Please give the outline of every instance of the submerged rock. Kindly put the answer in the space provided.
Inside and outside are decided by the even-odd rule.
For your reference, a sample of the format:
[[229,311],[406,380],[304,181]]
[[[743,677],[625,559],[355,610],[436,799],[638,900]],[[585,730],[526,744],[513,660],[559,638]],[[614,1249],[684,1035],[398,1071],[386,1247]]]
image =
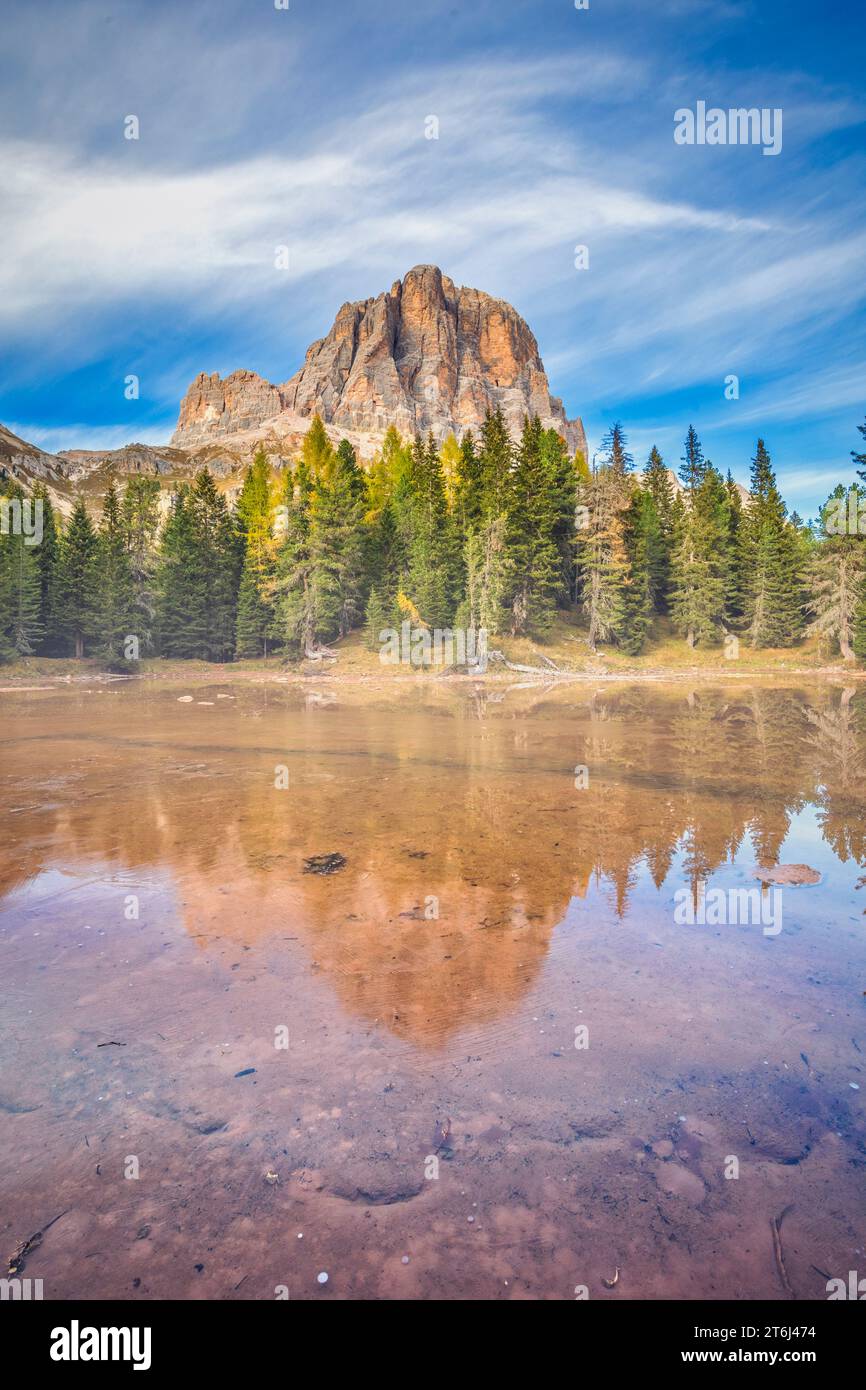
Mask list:
[[345,866],[347,861],[343,855],[337,852],[309,857],[304,860],[304,872],[327,875],[337,872]]
[[770,866],[756,866],[753,876],[765,883],[771,883],[788,886],[805,885],[813,885],[819,883],[821,876],[819,872],[804,864],[789,864]]

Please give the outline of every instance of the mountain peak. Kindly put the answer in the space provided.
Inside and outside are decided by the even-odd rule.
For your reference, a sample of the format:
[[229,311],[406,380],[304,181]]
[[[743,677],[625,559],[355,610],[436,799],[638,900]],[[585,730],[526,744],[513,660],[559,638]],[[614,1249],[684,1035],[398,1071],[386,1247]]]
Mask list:
[[538,415],[545,427],[557,428],[572,450],[586,448],[581,420],[567,420],[561,401],[551,395],[535,337],[513,306],[474,288],[459,287],[435,265],[419,264],[375,298],[342,304],[328,334],[308,347],[303,367],[285,383],[274,385],[252,372],[236,371],[226,378],[200,373],[184,397],[172,443],[179,446],[209,442],[274,422],[302,424],[317,412],[327,424],[368,435],[373,445],[392,423],[405,435],[431,432],[438,441],[452,431],[460,438],[469,428],[477,432],[487,411],[501,408],[512,434],[518,436],[525,415]]

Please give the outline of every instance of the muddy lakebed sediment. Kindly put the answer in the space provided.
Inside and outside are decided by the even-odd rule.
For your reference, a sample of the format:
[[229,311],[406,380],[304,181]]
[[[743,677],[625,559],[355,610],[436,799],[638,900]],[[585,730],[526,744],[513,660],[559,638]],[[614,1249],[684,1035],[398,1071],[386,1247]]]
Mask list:
[[[437,1298],[633,1298],[826,1299],[826,1280],[866,1266],[866,999],[864,772],[866,768],[866,691],[837,685],[507,688],[431,685],[394,691],[208,680],[131,682],[3,694],[0,878],[0,1234],[4,1258],[63,1211],[23,1269],[54,1298]],[[758,921],[676,920],[676,893],[760,888],[755,866],[808,866],[818,880],[781,886],[782,929],[769,935]],[[771,1223],[783,1214],[780,1267]]]

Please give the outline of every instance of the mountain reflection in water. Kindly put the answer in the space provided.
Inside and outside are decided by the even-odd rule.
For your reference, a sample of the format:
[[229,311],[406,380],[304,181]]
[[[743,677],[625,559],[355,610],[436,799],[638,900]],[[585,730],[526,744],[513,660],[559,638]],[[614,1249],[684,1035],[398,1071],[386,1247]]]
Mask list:
[[[863,932],[858,880],[866,854],[862,791],[866,757],[866,690],[858,686],[625,686],[518,689],[437,683],[395,692],[319,682],[307,688],[266,684],[189,686],[131,684],[3,698],[0,930],[11,1007],[0,1041],[0,1106],[13,1118],[15,1153],[31,1155],[49,1191],[82,1183],[97,1132],[131,1153],[148,1140],[184,1189],[184,1142],[195,1143],[207,1194],[195,1223],[222,1222],[242,1251],[235,1185],[217,1178],[216,1156],[246,1172],[243,1203],[259,1204],[260,1165],[291,1167],[293,1200],[305,1200],[357,1268],[350,1295],[394,1296],[406,1274],[385,1289],[347,1209],[406,1206],[406,1225],[391,1233],[420,1243],[433,1202],[448,1233],[452,1188],[424,1186],[422,1164],[445,1117],[454,1121],[455,1166],[465,1155],[460,1188],[496,1212],[497,1242],[476,1242],[452,1293],[484,1297],[509,1261],[493,1251],[523,1251],[529,1296],[568,1296],[575,1255],[568,1232],[592,1199],[586,1247],[612,1266],[632,1254],[628,1296],[778,1296],[765,1254],[766,1202],[780,1168],[803,1187],[802,1268],[853,1257],[848,1186],[866,1163],[861,1105]],[[674,926],[674,894],[711,885],[755,887],[754,865],[804,862],[822,874],[818,885],[784,889],[784,930],[769,941],[758,926]],[[727,1152],[767,1165],[766,1182],[739,1185],[716,1182]],[[171,1241],[150,1296],[186,1296]],[[720,1251],[718,1268],[694,1282],[699,1217]],[[304,873],[305,858],[339,852],[347,864],[331,875]],[[83,1204],[82,1227],[116,1209],[104,1188]],[[272,1036],[282,1025],[294,1040],[282,1073]],[[5,1195],[17,1203],[40,1183],[15,1180],[7,1170]],[[99,1286],[113,1292],[132,1255],[122,1254]],[[590,1028],[587,1054],[574,1050],[579,1024]],[[81,1291],[81,1279],[58,1275],[59,1287]],[[152,1224],[143,1190],[135,1214]],[[227,1264],[211,1293],[223,1298]]]

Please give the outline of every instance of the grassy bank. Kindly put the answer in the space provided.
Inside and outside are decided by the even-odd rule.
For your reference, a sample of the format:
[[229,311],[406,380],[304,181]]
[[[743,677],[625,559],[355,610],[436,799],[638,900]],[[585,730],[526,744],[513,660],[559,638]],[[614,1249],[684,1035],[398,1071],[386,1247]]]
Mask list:
[[[612,646],[590,652],[583,629],[561,620],[543,643],[526,638],[497,637],[490,642],[513,666],[534,668],[532,672],[511,669],[500,663],[492,663],[484,676],[472,676],[465,679],[512,683],[518,680],[603,679],[737,679],[802,675],[857,679],[866,676],[866,668],[847,664],[814,641],[783,649],[752,649],[741,642],[735,657],[727,657],[724,646],[690,649],[681,639],[663,631],[639,657],[628,657]],[[334,659],[286,661],[283,655],[223,664],[191,660],[146,659],[139,663],[139,678],[174,681],[215,679],[237,681],[328,679],[332,681],[424,681],[459,678],[442,666],[421,669],[401,664],[384,664],[365,646],[360,632],[332,645]],[[108,677],[98,659],[30,657],[0,667],[0,689],[45,686]]]

